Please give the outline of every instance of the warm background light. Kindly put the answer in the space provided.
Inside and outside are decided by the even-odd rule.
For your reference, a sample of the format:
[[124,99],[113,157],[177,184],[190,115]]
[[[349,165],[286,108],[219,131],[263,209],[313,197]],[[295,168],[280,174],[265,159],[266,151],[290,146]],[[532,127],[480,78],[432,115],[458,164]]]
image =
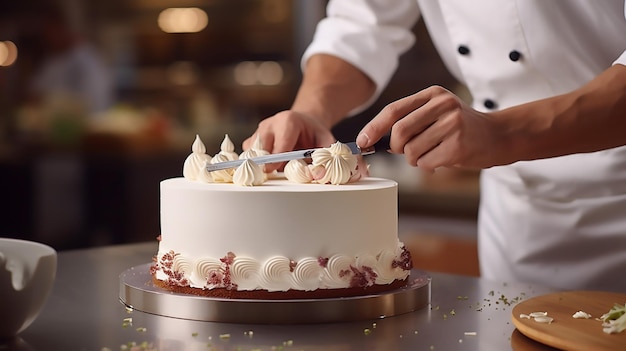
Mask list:
[[256,62],[250,61],[245,61],[235,65],[233,73],[235,82],[240,85],[244,86],[259,85],[273,86],[282,83],[284,76],[284,70],[280,63],[273,61]]
[[18,51],[16,46],[13,42],[9,41],[0,42],[0,66],[9,66],[13,64],[16,60]]
[[194,33],[202,31],[207,25],[209,20],[206,12],[199,8],[193,7],[191,8],[169,8],[162,11],[158,17],[158,24],[161,30],[167,33]]
[[280,64],[274,61],[266,61],[259,64],[257,71],[257,78],[259,83],[263,85],[278,85],[283,79],[283,70]]
[[256,84],[257,64],[251,61],[245,61],[236,65],[234,69],[234,78],[238,85],[248,86]]

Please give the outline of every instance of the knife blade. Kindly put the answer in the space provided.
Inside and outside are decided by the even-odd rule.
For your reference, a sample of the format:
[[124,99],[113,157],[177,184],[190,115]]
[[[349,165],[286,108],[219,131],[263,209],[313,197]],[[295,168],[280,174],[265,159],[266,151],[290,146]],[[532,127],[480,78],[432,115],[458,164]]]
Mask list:
[[[306,149],[255,157],[248,159],[258,164],[262,164],[283,162],[300,159],[311,158],[311,156],[316,150],[323,149],[321,148],[313,148],[309,149]],[[354,155],[369,155],[375,153],[375,152],[386,151],[390,149],[389,145],[390,139],[389,135],[384,136],[372,146],[362,149],[357,146],[356,142],[343,143],[348,146]],[[235,160],[215,163],[207,165],[206,168],[208,172],[238,167],[246,160],[244,159]]]

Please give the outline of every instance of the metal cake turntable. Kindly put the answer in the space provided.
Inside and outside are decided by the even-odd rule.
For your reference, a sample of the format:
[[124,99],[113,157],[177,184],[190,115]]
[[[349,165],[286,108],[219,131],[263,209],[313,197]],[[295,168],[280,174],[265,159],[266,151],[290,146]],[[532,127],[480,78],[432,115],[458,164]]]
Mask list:
[[231,299],[213,298],[170,292],[153,285],[149,263],[129,268],[120,275],[120,301],[127,306],[136,310],[148,313],[170,317],[203,321],[250,324],[302,324],[342,322],[377,319],[412,312],[429,305],[431,298],[431,277],[423,271],[412,269],[407,285],[402,288],[382,293],[355,297],[319,299],[276,300]]

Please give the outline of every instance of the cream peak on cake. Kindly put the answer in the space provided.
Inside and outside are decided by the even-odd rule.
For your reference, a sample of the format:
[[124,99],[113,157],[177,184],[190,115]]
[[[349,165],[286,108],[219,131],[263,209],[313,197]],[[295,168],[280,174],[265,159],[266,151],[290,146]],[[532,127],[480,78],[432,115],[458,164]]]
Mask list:
[[257,135],[253,144],[251,147],[251,149],[256,151],[258,154],[258,156],[261,156],[270,154],[269,152],[265,150],[259,135]]
[[206,148],[204,144],[197,134],[192,145],[192,153],[188,156],[184,162],[183,171],[183,176],[188,179],[192,180],[196,180],[199,173],[204,166],[206,162],[210,162],[212,158],[210,155],[206,154]]
[[[203,170],[207,173],[207,177],[210,176],[214,182],[231,183],[233,179],[234,169],[229,168],[227,169],[218,170],[211,172],[207,172],[209,171]],[[213,157],[210,162],[211,164],[229,161],[231,160],[228,156],[220,152]]]
[[233,183],[243,186],[254,186],[263,184],[265,180],[265,176],[263,170],[259,167],[252,161],[250,159],[246,159],[235,171],[233,175]]
[[238,159],[238,154],[234,151],[235,149],[234,143],[232,141],[226,133],[225,136],[222,142],[220,147],[221,151],[219,153],[227,157],[228,160],[234,160]]

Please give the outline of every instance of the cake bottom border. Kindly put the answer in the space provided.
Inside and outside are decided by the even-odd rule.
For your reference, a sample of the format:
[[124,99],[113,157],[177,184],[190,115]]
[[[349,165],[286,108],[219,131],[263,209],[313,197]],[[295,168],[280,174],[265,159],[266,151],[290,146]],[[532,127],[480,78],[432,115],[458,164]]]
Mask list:
[[150,270],[151,262],[129,268],[120,274],[119,298],[121,303],[132,309],[147,313],[169,317],[203,321],[248,324],[308,324],[342,322],[379,319],[412,312],[428,306],[431,301],[431,277],[425,272],[415,269],[411,270],[407,284],[400,288],[368,295],[318,299],[299,299],[277,300],[242,299],[206,297],[169,291],[154,284]]

